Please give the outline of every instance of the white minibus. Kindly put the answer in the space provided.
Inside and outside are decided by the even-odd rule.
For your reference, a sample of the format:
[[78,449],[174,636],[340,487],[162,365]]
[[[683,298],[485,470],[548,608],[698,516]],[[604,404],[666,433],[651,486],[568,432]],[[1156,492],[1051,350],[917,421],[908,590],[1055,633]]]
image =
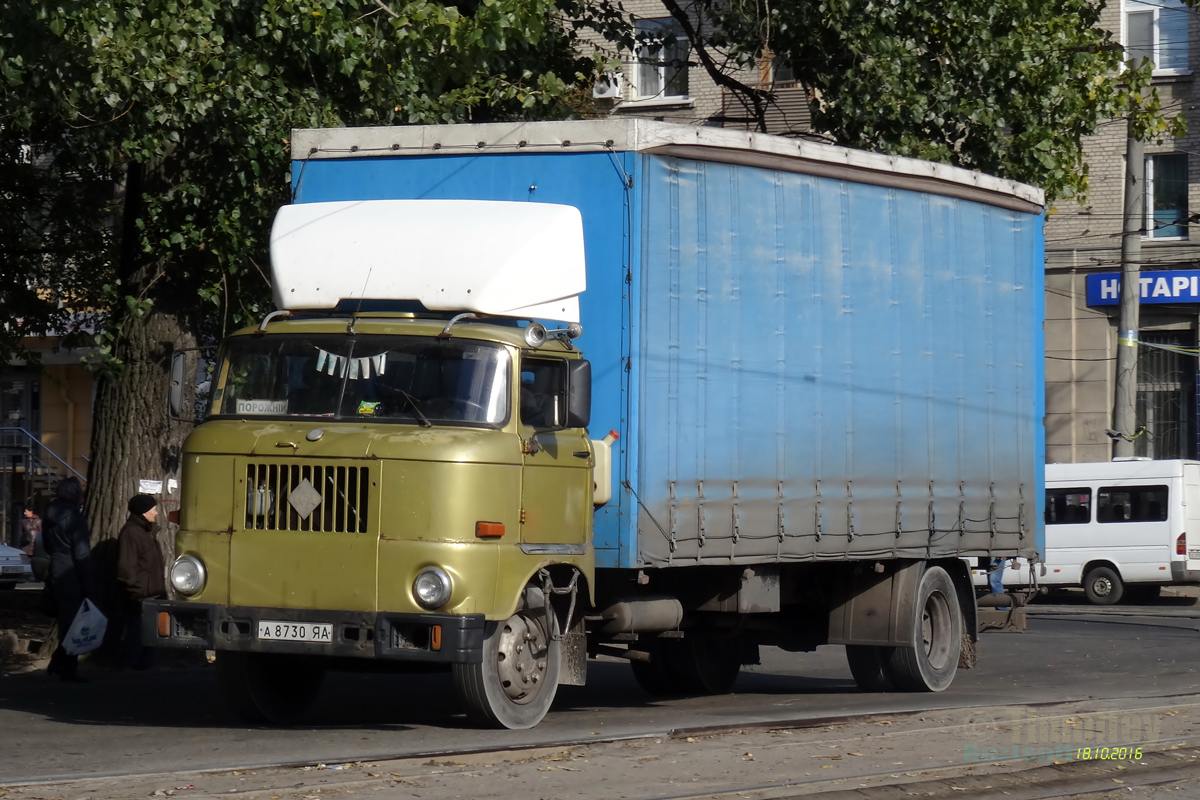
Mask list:
[[[1090,603],[1101,605],[1117,603],[1126,593],[1144,599],[1152,598],[1163,585],[1200,584],[1200,461],[1134,459],[1106,462],[1046,465],[1045,542],[1045,565],[1033,565],[1034,575],[1030,576],[1030,565],[1023,561],[1005,568],[1003,579],[1006,586],[1082,587]],[[987,586],[986,569],[972,569],[976,586]]]

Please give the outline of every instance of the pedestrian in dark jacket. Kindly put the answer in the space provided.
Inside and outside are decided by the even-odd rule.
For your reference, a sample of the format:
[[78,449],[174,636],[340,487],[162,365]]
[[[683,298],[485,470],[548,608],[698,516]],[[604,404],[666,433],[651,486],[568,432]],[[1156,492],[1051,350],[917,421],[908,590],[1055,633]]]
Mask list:
[[139,494],[129,500],[128,507],[130,514],[118,537],[117,579],[123,591],[125,623],[122,658],[123,666],[146,670],[153,664],[154,648],[144,646],[141,631],[141,605],[143,600],[166,595],[163,558],[156,536],[158,530],[156,501],[151,495]]
[[[90,543],[90,535],[82,510],[83,490],[78,479],[71,477],[61,482],[43,520],[42,542],[50,561],[48,574],[60,636],[65,636],[81,606],[83,599],[95,597],[95,578]],[[60,642],[52,657],[47,672],[58,675],[65,681],[76,682],[81,681],[77,674],[78,656],[67,655]]]
[[23,509],[23,515],[21,520],[18,541],[18,548],[29,555],[33,554],[35,541],[41,532],[42,522],[41,518],[35,513],[32,502],[26,502]]

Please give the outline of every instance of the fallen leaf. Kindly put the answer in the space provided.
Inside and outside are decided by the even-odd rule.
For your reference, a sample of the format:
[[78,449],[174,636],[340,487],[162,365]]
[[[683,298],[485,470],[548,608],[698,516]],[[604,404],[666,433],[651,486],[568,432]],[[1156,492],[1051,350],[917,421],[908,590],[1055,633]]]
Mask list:
[[864,754],[856,752],[849,752],[848,754],[852,756],[856,756],[860,757],[864,756]]
[[368,777],[379,777],[380,775],[379,773],[375,773],[369,772],[367,773]]
[[832,766],[833,765],[821,765],[821,768],[825,769],[826,768],[831,768]]
[[1124,784],[1124,781],[1122,780],[1116,779],[1112,779],[1114,783],[1120,784]]
[[754,761],[755,759],[752,753],[747,752],[743,754],[743,759],[749,761]]

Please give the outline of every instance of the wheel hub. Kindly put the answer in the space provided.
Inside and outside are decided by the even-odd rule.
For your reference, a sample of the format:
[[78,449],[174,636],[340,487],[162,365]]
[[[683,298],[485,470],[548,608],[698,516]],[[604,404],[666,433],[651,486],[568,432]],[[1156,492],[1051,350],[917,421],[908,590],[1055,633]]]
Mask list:
[[948,600],[939,592],[930,593],[922,611],[921,624],[922,645],[930,664],[936,669],[942,669],[949,660],[951,645],[948,634],[952,626]]
[[503,625],[497,653],[499,678],[504,691],[512,702],[524,703],[535,697],[546,682],[548,641],[541,621],[529,615],[522,613],[509,618]]
[[1105,577],[1099,577],[1093,583],[1093,590],[1096,595],[1101,597],[1106,596],[1111,592],[1112,588],[1111,581]]

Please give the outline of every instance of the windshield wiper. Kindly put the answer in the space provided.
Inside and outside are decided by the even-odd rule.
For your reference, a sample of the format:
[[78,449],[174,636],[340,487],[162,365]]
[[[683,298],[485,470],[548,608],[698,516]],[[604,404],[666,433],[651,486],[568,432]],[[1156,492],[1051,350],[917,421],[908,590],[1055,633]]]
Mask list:
[[432,423],[420,409],[416,400],[413,396],[403,389],[395,386],[395,390],[401,394],[411,407],[415,416],[417,417],[422,427],[432,427]]

